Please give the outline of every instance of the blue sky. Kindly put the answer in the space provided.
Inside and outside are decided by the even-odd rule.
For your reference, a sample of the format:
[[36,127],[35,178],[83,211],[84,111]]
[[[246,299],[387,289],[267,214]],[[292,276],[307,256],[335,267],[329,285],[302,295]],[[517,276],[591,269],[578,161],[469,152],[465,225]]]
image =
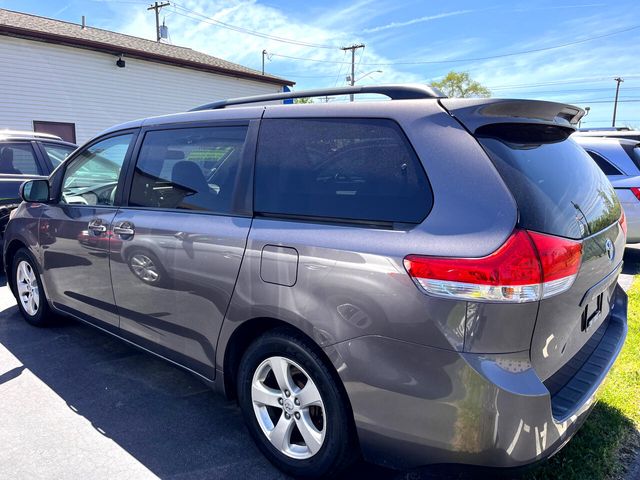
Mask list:
[[[350,57],[338,47],[363,42],[367,48],[358,51],[356,80],[364,76],[358,83],[423,82],[439,79],[450,70],[465,71],[491,89],[493,96],[548,99],[592,107],[582,126],[610,126],[615,88],[614,76],[623,76],[617,124],[640,127],[640,0],[624,0],[458,1],[442,2],[401,0],[317,1],[267,0],[181,0],[162,10],[172,43],[192,48],[257,69],[261,69],[261,53],[264,48],[269,54],[266,64],[267,72],[294,80],[298,89],[345,84]],[[0,7],[76,22],[86,14],[88,25],[154,39],[154,14],[145,10],[149,3],[141,0],[72,0],[68,1],[0,0]],[[285,42],[224,28],[219,22],[292,42]]]

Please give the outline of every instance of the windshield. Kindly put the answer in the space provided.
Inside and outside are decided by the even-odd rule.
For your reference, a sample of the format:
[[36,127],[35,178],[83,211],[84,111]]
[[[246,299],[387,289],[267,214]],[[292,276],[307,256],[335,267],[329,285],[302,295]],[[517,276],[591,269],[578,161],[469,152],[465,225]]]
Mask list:
[[43,143],[42,145],[46,153],[54,168],[58,166],[64,160],[75,150],[75,147],[65,145],[55,144],[51,144]]

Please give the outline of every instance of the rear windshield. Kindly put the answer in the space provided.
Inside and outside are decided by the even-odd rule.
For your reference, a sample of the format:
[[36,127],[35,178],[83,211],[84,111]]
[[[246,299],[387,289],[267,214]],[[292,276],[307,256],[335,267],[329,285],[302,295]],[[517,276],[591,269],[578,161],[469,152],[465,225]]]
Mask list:
[[603,173],[585,151],[568,137],[572,130],[556,126],[521,124],[495,124],[480,128],[476,133],[478,139],[489,155],[517,202],[520,215],[519,223],[522,227],[536,231],[577,239],[586,237],[603,229],[617,221],[621,214],[621,209],[613,188]]

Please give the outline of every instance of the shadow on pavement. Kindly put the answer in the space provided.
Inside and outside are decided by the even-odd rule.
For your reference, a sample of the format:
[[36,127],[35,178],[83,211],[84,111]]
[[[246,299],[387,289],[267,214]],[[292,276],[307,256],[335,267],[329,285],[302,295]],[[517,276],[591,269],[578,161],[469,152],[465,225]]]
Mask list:
[[[88,420],[96,430],[114,441],[160,478],[201,479],[223,478],[264,479],[286,478],[268,462],[256,448],[246,431],[237,405],[212,391],[195,376],[103,332],[71,319],[61,319],[54,327],[36,328],[23,321],[15,304],[0,313],[0,343],[24,365],[0,375],[0,384],[10,381],[28,369],[65,401],[71,409]],[[364,463],[357,463],[342,478],[393,479],[472,478],[435,469],[406,472],[398,472]]]

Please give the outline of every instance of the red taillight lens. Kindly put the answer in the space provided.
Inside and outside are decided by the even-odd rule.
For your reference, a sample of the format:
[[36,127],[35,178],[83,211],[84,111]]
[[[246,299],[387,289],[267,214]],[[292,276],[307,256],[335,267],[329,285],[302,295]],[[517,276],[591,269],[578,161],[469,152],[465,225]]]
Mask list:
[[563,238],[517,229],[498,250],[488,256],[480,258],[450,258],[409,255],[404,261],[407,271],[421,289],[430,294],[438,296],[483,301],[521,302],[534,301],[566,291],[572,285],[580,266],[582,249],[581,243]]
[[629,189],[631,190],[631,191],[638,200],[640,200],[640,188],[636,187],[633,187]]
[[627,224],[626,217],[624,213],[624,211],[622,211],[621,218],[620,216],[619,223],[621,228],[624,233],[624,234],[626,238],[627,230]]

